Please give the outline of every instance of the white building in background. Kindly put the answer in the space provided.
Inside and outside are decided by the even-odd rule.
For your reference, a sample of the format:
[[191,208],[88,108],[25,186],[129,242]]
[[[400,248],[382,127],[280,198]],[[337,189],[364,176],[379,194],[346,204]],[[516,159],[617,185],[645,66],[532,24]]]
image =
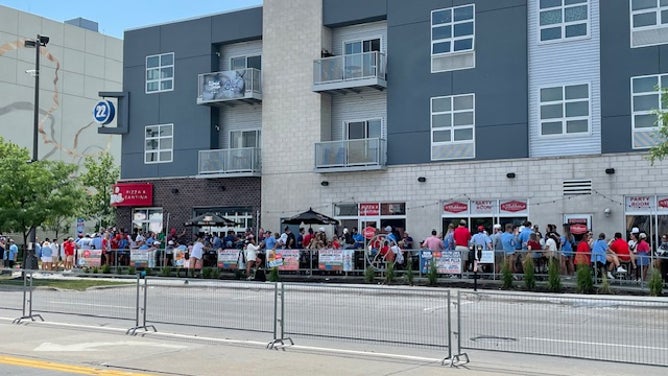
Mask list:
[[34,40],[38,34],[48,36],[50,40],[46,46],[41,48],[40,61],[39,125],[38,150],[40,159],[59,160],[69,163],[82,164],[84,157],[106,151],[120,162],[120,138],[97,133],[98,124],[93,121],[93,107],[99,99],[98,91],[121,91],[122,85],[123,40],[97,33],[97,23],[79,18],[61,23],[0,5],[0,136],[32,151],[33,138],[35,49],[24,46],[24,40]]

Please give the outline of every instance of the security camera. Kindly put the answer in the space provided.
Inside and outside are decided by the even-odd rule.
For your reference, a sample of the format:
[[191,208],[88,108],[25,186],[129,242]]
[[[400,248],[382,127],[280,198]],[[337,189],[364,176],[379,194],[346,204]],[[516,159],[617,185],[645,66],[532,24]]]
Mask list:
[[609,208],[605,208],[604,210],[604,214],[607,216],[609,216],[611,213],[611,209]]

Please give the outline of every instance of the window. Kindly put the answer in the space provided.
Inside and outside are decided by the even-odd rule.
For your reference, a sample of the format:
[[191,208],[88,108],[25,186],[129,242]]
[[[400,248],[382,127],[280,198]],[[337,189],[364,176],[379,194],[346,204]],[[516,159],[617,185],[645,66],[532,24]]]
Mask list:
[[230,70],[240,70],[248,68],[252,68],[256,69],[261,70],[261,55],[254,55],[252,56],[242,56],[232,57],[230,60]]
[[139,229],[141,233],[152,232],[159,233],[163,231],[163,208],[136,208],[138,209],[133,209],[132,222],[133,229]]
[[631,10],[632,24],[631,22],[632,29],[655,27],[668,24],[668,0],[631,0]]
[[431,47],[432,73],[472,68],[475,66],[475,8],[474,4],[470,4],[451,8],[435,10],[431,11]]
[[172,162],[173,154],[173,124],[164,124],[160,125],[151,125],[145,127],[145,164]]
[[552,41],[583,37],[588,36],[588,0],[540,0],[539,5],[539,19],[540,41]]
[[241,131],[230,131],[230,149],[243,148],[260,148],[260,130],[243,130]]
[[381,38],[375,38],[373,39],[349,41],[344,42],[344,50],[345,60],[344,73],[346,79],[353,79],[377,75],[378,60],[378,55],[370,52],[380,52],[381,48]]
[[653,135],[658,127],[658,120],[657,111],[665,111],[668,107],[662,100],[660,87],[668,87],[668,74],[658,75],[635,77],[631,78],[632,102],[632,120],[633,148],[647,148],[655,145],[657,141],[655,141]]
[[656,45],[668,43],[668,0],[630,0],[631,47],[638,47]]
[[432,11],[431,18],[431,49],[431,55],[463,51],[469,51],[474,49],[474,4]]
[[590,129],[589,125],[590,123],[589,84],[579,84],[577,85],[550,87],[540,89],[540,134],[544,136],[551,135],[577,134],[582,133],[589,133]]
[[432,145],[437,144],[467,142],[472,142],[474,138],[475,110],[475,99],[474,94],[461,95],[431,98],[431,117]]
[[382,119],[369,119],[371,120],[355,121],[351,121],[346,123],[347,139],[351,140],[356,139],[382,138],[381,132],[382,132]]
[[174,67],[174,53],[163,53],[165,54],[151,55],[146,57],[146,93],[153,93],[169,91],[173,91]]

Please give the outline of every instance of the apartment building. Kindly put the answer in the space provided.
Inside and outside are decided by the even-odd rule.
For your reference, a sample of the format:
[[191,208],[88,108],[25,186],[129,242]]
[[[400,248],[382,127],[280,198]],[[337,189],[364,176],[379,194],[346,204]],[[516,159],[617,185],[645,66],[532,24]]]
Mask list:
[[652,166],[645,158],[648,149],[657,142],[655,109],[663,109],[659,90],[667,74],[668,15],[668,7],[659,0],[423,0],[419,1],[385,0],[265,0],[263,6],[125,32],[123,90],[129,94],[129,124],[118,132],[122,137],[122,183],[129,186],[144,184],[152,193],[151,199],[120,207],[119,221],[127,226],[146,227],[152,218],[169,218],[168,227],[179,227],[192,216],[213,211],[239,222],[238,230],[249,227],[279,230],[282,219],[310,208],[341,219],[343,227],[392,226],[419,239],[462,218],[472,226],[530,221],[540,225],[570,223],[577,232],[592,228],[597,232],[625,231],[637,226],[654,238],[668,231],[668,190],[662,180],[668,164],[659,162]]

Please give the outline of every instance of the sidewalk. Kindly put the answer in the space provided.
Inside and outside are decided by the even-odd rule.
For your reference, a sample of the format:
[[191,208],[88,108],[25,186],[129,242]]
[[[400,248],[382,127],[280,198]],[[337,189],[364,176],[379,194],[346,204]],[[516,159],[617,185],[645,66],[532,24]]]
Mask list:
[[311,375],[326,376],[369,375],[465,375],[469,376],[488,375],[539,375],[543,376],[576,375],[603,375],[607,376],[641,374],[645,376],[665,375],[668,371],[664,368],[505,353],[481,352],[470,353],[471,363],[455,368],[440,365],[441,359],[434,357],[404,357],[302,346],[289,347],[284,350],[267,350],[264,342],[230,340],[147,332],[144,336],[127,336],[124,329],[77,326],[49,323],[28,322],[16,325],[8,318],[0,318],[0,331],[3,341],[0,355],[48,361],[106,369],[115,369],[132,373],[186,376],[229,375]]

